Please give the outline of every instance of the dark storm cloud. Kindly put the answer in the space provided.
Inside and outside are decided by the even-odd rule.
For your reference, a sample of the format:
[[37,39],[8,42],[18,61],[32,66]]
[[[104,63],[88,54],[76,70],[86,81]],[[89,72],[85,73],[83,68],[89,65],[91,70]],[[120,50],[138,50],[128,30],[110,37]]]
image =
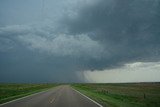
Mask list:
[[[1,49],[0,47],[1,66],[0,64],[2,80],[3,81],[11,82],[13,80],[13,82],[21,81],[22,82],[53,82],[51,81],[58,82],[71,82],[82,81],[77,79],[75,71],[81,71],[87,67],[87,63],[89,59],[99,59],[103,49],[100,44],[95,41],[91,40],[88,36],[84,35],[77,35],[75,38],[73,35],[61,34],[56,33],[57,31],[54,32],[55,28],[54,30],[51,26],[24,25],[12,25],[5,27],[1,27],[0,31]],[[95,52],[99,51],[99,53]],[[29,80],[26,78],[30,78]]]
[[[116,0],[100,0],[99,2],[89,7],[86,7],[80,10],[77,18],[73,20],[68,19],[65,24],[68,25],[70,34],[75,34],[88,33],[93,40],[96,40],[103,44],[105,48],[105,50],[109,51],[112,55],[108,57],[106,57],[106,60],[101,63],[104,67],[117,64],[120,65],[132,61],[155,61],[159,60],[160,50],[160,14],[160,1],[158,0],[122,0],[124,1]],[[93,66],[96,68],[96,64]],[[100,66],[98,65],[97,65],[98,68]]]
[[[0,6],[0,48],[0,81],[3,82],[78,82],[83,81],[83,75],[77,77],[77,72],[81,71],[92,70],[110,69],[116,67],[123,66],[123,64],[134,61],[159,61],[160,51],[160,11],[160,1],[158,0],[101,0],[53,0],[44,1],[44,4],[38,0],[31,0],[20,2],[20,0],[15,0],[14,5],[10,4],[9,0],[2,0]],[[33,3],[29,8],[26,4],[28,4]],[[12,17],[14,20],[10,21]]]

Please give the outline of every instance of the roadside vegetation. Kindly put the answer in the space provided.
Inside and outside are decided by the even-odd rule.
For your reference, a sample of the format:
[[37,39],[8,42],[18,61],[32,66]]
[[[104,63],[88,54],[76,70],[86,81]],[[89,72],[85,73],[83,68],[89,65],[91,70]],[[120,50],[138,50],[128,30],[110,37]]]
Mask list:
[[35,93],[46,90],[53,87],[59,85],[57,84],[0,84],[0,104],[16,99],[22,97]]
[[160,107],[160,83],[127,83],[123,84],[72,84],[72,87],[76,89],[82,93],[88,96],[101,104],[105,107]]

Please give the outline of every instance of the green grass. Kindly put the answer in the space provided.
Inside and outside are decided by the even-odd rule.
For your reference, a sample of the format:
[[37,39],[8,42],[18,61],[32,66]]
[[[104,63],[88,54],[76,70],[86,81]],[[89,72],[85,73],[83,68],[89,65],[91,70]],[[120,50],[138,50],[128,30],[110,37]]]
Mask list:
[[129,83],[127,84],[72,84],[73,87],[81,92],[95,100],[101,104],[105,107],[107,106],[108,107],[160,107],[160,83],[135,83],[129,84]]
[[0,104],[16,99],[22,97],[35,93],[46,90],[53,87],[59,85],[57,84],[0,84]]

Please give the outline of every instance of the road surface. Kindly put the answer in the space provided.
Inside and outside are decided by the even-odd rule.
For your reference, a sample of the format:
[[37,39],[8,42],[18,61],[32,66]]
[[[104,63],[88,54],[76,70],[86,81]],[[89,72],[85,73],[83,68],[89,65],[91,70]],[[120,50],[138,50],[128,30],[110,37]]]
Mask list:
[[29,96],[15,101],[2,105],[0,105],[0,107],[102,107],[99,105],[95,103],[97,102],[92,101],[79,93],[72,88],[68,85],[61,85],[63,86],[58,86],[45,92],[39,93],[35,95]]

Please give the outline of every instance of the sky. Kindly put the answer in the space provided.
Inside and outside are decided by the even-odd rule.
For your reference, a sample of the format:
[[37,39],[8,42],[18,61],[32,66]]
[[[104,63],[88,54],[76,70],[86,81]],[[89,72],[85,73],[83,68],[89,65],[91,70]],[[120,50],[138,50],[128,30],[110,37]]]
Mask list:
[[106,83],[129,82],[160,82],[160,0],[0,0],[0,82],[36,83],[49,82],[85,82]]

